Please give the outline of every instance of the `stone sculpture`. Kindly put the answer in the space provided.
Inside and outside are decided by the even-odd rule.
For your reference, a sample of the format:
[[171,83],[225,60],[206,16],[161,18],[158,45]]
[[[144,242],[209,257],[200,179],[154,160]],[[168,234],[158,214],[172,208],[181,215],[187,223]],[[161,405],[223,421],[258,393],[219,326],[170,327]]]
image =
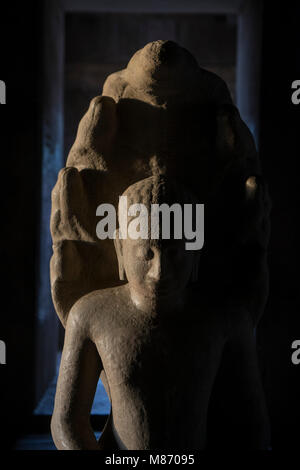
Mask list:
[[[51,279],[53,300],[59,317],[67,330],[52,422],[52,432],[57,447],[64,449],[119,449],[205,448],[206,422],[210,397],[225,347],[229,352],[233,374],[242,391],[241,396],[247,410],[245,421],[248,433],[243,443],[253,448],[267,448],[269,441],[268,422],[257,363],[253,331],[263,311],[267,296],[268,282],[266,257],[269,234],[269,200],[252,136],[232,102],[226,85],[219,77],[199,67],[189,52],[170,41],[156,41],[147,45],[133,56],[126,69],[108,77],[103,89],[103,95],[92,100],[89,110],[80,122],[76,139],[52,194],[51,230],[53,241],[53,256],[51,262]],[[175,248],[181,257],[182,271],[186,276],[178,280],[178,290],[172,291],[165,308],[158,288],[154,288],[152,301],[142,301],[147,284],[137,268],[136,249],[125,241],[115,243],[120,272],[126,271],[128,284],[119,279],[113,240],[99,240],[96,235],[96,207],[103,202],[118,206],[118,198],[126,189],[138,203],[142,197],[147,206],[154,198],[155,187],[183,187],[205,206],[205,241],[193,286],[187,287],[187,281],[195,267],[195,255],[185,252],[178,242]],[[112,412],[99,443],[95,439],[89,423],[89,414],[99,374],[111,399]],[[147,276],[162,257],[168,262],[169,245],[156,240],[147,256],[149,241],[143,241],[141,266],[148,266]],[[187,393],[190,407],[183,416],[181,409]],[[170,267],[168,274],[176,285],[177,269]],[[141,296],[141,308],[134,300],[136,286]],[[185,192],[174,190],[172,200]],[[177,296],[189,288],[189,296]],[[160,285],[159,275],[155,284]]]

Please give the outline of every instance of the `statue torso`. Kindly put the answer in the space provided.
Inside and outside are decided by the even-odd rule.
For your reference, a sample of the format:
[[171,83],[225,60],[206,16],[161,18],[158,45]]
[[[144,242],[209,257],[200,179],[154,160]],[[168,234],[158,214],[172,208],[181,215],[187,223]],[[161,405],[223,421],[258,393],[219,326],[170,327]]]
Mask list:
[[127,288],[122,287],[98,292],[102,296],[101,303],[106,300],[102,297],[107,295],[108,310],[104,306],[97,311],[94,340],[101,358],[109,389],[112,405],[114,427],[122,443],[129,449],[188,448],[202,449],[205,444],[207,407],[215,377],[220,363],[222,352],[226,339],[226,323],[223,315],[218,312],[209,311],[198,303],[194,303],[192,297],[181,312],[162,315],[154,313],[151,317],[138,311],[132,306],[128,306],[122,297]]

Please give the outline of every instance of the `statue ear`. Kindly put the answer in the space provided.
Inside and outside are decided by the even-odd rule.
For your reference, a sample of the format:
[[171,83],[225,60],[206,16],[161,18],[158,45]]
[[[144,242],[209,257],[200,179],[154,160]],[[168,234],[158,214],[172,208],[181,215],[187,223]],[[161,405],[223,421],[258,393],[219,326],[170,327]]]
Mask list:
[[125,270],[123,260],[123,258],[122,243],[119,237],[119,229],[116,229],[115,231],[114,238],[114,242],[115,250],[117,255],[119,270],[119,279],[121,280],[125,280]]

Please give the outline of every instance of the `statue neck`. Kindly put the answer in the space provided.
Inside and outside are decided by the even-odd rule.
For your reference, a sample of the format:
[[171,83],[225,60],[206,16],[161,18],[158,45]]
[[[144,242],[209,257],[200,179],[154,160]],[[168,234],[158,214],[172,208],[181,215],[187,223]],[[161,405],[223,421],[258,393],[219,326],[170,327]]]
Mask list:
[[160,296],[148,297],[134,290],[129,287],[131,299],[133,303],[137,309],[150,314],[152,313],[163,314],[182,311],[186,301],[186,289],[176,293],[175,296],[173,292],[171,296]]

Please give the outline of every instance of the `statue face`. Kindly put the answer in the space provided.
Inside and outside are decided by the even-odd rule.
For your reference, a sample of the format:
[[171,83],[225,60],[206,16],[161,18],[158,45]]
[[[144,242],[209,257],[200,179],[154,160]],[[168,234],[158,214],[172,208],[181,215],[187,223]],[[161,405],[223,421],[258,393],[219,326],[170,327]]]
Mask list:
[[175,297],[181,294],[189,281],[191,274],[195,257],[194,252],[185,250],[185,239],[179,239],[161,240],[141,239],[135,240],[128,238],[121,241],[122,245],[122,253],[123,263],[129,285],[131,289],[138,295],[152,299],[165,299]]

